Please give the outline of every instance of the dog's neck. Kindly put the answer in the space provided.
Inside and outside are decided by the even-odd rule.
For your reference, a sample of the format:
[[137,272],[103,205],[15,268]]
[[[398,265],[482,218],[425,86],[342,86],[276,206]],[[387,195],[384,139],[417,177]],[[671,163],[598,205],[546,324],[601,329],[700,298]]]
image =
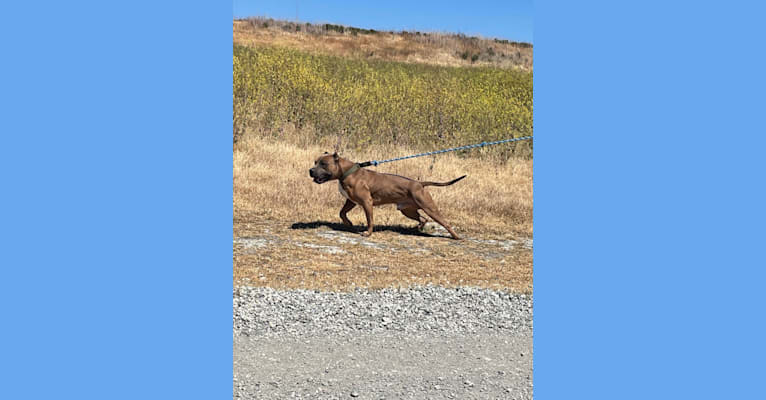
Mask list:
[[341,183],[343,180],[353,173],[359,168],[359,164],[355,163],[343,158],[339,158],[338,162],[341,172],[340,176],[338,178]]

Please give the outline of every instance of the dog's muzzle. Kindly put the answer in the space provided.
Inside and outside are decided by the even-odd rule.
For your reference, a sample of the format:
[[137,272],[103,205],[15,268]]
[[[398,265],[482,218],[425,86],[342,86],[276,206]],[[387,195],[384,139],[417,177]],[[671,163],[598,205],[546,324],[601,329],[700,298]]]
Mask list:
[[314,169],[313,168],[309,170],[309,172],[310,177],[312,177],[314,182],[320,184],[325,182],[329,180],[331,176],[332,175],[328,173],[323,171],[318,172]]

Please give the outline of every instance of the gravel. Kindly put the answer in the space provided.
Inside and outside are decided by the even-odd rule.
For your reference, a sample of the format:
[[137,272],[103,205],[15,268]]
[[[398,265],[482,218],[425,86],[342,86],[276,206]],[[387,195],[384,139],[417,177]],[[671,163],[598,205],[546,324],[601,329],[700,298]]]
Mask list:
[[426,286],[400,289],[362,290],[341,293],[306,290],[277,290],[269,288],[237,287],[234,291],[234,398],[249,399],[311,398],[324,399],[477,398],[532,399],[532,297],[524,294],[467,287],[453,288]]
[[404,289],[358,290],[351,292],[324,292],[309,290],[280,290],[258,287],[237,287],[234,292],[233,308],[234,333],[267,337],[283,337],[287,336],[304,337],[312,335],[342,335],[390,332],[413,333],[433,332],[444,335],[464,334],[486,329],[502,332],[532,330],[532,297],[527,295],[470,287],[448,288],[430,286]]

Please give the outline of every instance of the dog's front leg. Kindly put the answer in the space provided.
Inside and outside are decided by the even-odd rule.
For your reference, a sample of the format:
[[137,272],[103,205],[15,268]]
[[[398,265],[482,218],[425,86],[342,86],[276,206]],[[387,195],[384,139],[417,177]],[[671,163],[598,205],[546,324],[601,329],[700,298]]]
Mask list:
[[340,212],[340,217],[345,225],[348,226],[353,226],[352,222],[347,218],[347,213],[356,206],[356,204],[350,200],[347,199],[345,203]]
[[367,231],[361,233],[362,236],[370,236],[373,232],[373,202],[371,198],[365,200],[362,204],[366,217],[368,227]]

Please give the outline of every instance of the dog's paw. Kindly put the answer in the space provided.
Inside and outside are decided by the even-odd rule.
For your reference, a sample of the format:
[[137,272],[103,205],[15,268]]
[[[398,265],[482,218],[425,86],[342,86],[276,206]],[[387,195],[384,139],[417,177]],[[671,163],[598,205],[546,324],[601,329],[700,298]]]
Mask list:
[[359,234],[364,237],[369,237],[371,235],[368,231],[364,231]]

